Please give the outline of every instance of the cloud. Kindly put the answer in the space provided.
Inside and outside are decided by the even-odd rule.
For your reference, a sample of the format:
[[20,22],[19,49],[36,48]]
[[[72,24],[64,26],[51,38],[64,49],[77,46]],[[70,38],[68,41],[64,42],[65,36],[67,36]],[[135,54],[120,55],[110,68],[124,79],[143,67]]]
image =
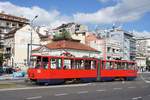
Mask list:
[[[116,22],[121,22],[121,23],[134,21],[140,19],[145,13],[150,12],[150,0],[142,0],[142,3],[141,0],[119,0],[116,5],[103,8],[93,13],[80,13],[80,12],[73,15],[74,16],[74,20],[77,22],[88,23],[95,23],[108,24]],[[103,1],[108,1],[106,0],[100,0]]]
[[103,3],[105,3],[111,0],[97,0]]
[[36,21],[34,21],[34,24],[43,25],[49,26],[50,24],[53,28],[54,27],[53,24],[56,26],[57,24],[58,26],[58,22],[63,23],[69,22],[70,18],[60,14],[60,12],[54,9],[55,10],[48,11],[44,9],[37,6],[29,7],[24,7],[15,5],[9,2],[0,2],[0,11],[5,11],[5,13],[6,13],[18,16],[23,16],[28,19],[31,20],[37,15],[38,15],[38,19],[37,17]]
[[[24,7],[13,4],[10,2],[0,2],[0,11],[5,11],[5,12],[10,14],[19,16],[23,16],[31,20],[37,15],[39,16],[34,22],[34,24],[42,26],[50,26],[53,28],[58,26],[62,24],[62,23],[66,23],[74,21],[74,22],[83,23],[102,24],[111,24],[117,22],[125,23],[123,22],[129,22],[140,19],[144,14],[150,11],[150,0],[142,0],[142,3],[141,0],[112,0],[116,2],[117,3],[113,6],[110,6],[103,8],[100,9],[95,12],[91,13],[84,13],[80,12],[76,13],[71,16],[67,16],[62,14],[57,10],[55,9],[48,11],[44,9],[37,6],[28,7]],[[108,2],[111,0],[100,0],[98,1],[104,2]]]
[[150,37],[150,32],[146,31],[147,30],[140,32],[135,30],[134,29],[132,33],[137,37]]

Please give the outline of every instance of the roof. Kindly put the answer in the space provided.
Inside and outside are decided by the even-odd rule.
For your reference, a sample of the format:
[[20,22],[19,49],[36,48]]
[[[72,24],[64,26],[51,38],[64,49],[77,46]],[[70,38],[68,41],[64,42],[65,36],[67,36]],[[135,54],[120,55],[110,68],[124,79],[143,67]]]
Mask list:
[[0,13],[0,19],[14,21],[24,23],[28,23],[29,21],[29,20],[25,18],[12,15],[3,13]]
[[17,33],[15,32],[21,28],[15,28],[10,31],[11,32],[6,33],[4,38],[6,39],[14,37],[14,34]]
[[49,49],[73,49],[77,50],[90,51],[98,52],[99,51],[86,45],[79,42],[80,41],[70,40],[61,40],[59,41],[54,41],[46,45],[45,46]]
[[73,25],[74,24],[76,24],[72,22],[72,23],[63,24],[60,26],[59,26],[53,30],[56,30],[69,27]]

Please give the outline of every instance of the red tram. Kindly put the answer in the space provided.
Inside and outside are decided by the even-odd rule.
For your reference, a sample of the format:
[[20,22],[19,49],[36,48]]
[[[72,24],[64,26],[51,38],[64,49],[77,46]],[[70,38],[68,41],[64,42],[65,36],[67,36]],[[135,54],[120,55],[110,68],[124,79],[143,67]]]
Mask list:
[[117,78],[118,78],[126,80],[134,80],[137,76],[137,74],[136,63],[132,61],[116,60],[101,60],[94,58],[78,58],[74,57],[50,56],[34,55],[33,54],[31,64],[32,62],[32,67],[29,68],[27,74],[28,72],[28,78],[32,81],[34,81],[38,83],[43,83],[56,84],[64,82],[67,80],[77,80],[83,82],[89,82],[99,80],[97,81],[113,80]]

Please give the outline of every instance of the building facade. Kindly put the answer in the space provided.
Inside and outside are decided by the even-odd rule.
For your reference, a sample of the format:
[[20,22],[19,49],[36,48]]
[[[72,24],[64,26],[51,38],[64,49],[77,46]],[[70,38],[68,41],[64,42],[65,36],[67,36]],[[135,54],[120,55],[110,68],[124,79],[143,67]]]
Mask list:
[[4,41],[5,34],[9,33],[9,32],[20,28],[29,23],[29,20],[25,18],[21,17],[19,17],[3,13],[2,11],[0,14],[0,49],[1,53],[3,53]]
[[139,67],[146,67],[146,58],[150,59],[150,38],[146,37],[139,37],[141,38],[136,38],[136,45],[137,51],[136,56],[136,60]]
[[86,36],[86,44],[96,49],[100,52],[100,57],[101,59],[110,60],[118,60],[122,58],[121,48],[120,46],[120,42],[117,41],[110,38],[99,38],[94,34],[90,34]]
[[79,57],[89,57],[98,58],[99,56],[99,52],[95,49],[84,44],[80,43],[80,41],[78,40],[56,40],[58,41],[53,41],[50,43],[46,45],[44,45],[34,50],[33,49],[34,53],[32,54],[44,55],[59,56],[64,56]]
[[120,42],[120,44],[122,55],[122,57],[123,55],[122,60],[135,60],[136,58],[136,40],[133,35],[133,33],[127,32],[121,29],[112,29],[111,31],[110,29],[110,34],[109,35],[111,39],[116,40],[119,42]]
[[67,24],[63,24],[60,26],[54,29],[53,30],[54,34],[55,33],[61,34],[63,29],[67,29],[65,30],[70,33],[72,38],[72,39],[79,40],[80,40],[81,43],[85,43],[85,35],[88,30],[88,27],[84,25],[75,23],[69,23]]
[[[4,43],[5,47],[4,48],[4,52],[5,58],[4,58],[8,66],[12,67],[15,66],[13,67],[24,65],[28,64],[27,63],[28,58],[26,58],[30,55],[31,51],[30,53],[31,50],[30,50],[31,45],[27,45],[30,44],[31,44],[31,32],[32,34],[32,44],[40,44],[40,40],[39,36],[34,29],[31,29],[33,28],[29,26],[31,25],[27,25],[23,27],[18,30],[9,32],[9,33],[5,35]],[[32,45],[32,50],[33,49],[38,46]]]

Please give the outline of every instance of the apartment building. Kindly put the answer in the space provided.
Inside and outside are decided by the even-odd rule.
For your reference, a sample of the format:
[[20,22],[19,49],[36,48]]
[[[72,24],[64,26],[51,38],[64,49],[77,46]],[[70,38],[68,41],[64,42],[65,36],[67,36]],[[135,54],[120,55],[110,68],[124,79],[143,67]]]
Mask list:
[[136,40],[133,35],[133,33],[128,32],[121,29],[113,28],[115,29],[110,30],[109,35],[109,37],[113,39],[114,40],[116,40],[120,42],[121,51],[123,56],[122,60],[135,60],[136,58]]
[[80,40],[81,43],[85,43],[85,35],[88,30],[88,27],[84,25],[75,23],[66,23],[68,24],[63,24],[60,26],[54,29],[53,28],[54,33],[56,33],[61,34],[63,29],[66,29],[71,35],[72,39],[79,40]]
[[121,29],[115,28],[111,29],[105,30],[98,30],[96,34],[92,34],[86,35],[86,44],[87,44],[101,52],[101,58],[104,59],[113,59],[118,60],[116,59],[125,60],[135,60],[136,56],[136,42],[135,38],[134,38],[132,33],[127,32]]
[[[31,48],[30,48],[31,46],[27,45],[30,44],[31,44],[31,32],[32,34],[32,44],[36,44],[40,44],[40,38],[36,31],[29,25],[27,25],[23,27],[22,28],[11,31],[9,33],[5,34],[4,41],[4,46],[5,44],[4,51],[4,58],[8,66],[16,66],[14,67],[19,66],[23,66],[27,64],[28,56],[29,56],[31,52]],[[37,46],[33,45],[32,46],[32,49],[37,48]]]
[[146,67],[146,58],[148,58],[149,60],[150,56],[150,38],[148,37],[139,37],[141,38],[136,38],[136,46],[137,50],[136,57],[137,65],[140,67]]
[[5,34],[9,33],[9,32],[20,28],[29,23],[29,20],[25,18],[21,17],[19,17],[7,14],[3,12],[0,12],[0,44],[1,54],[3,52],[4,42],[4,40]]
[[113,39],[106,37],[108,38],[104,37],[106,38],[100,38],[96,36],[98,35],[94,34],[88,34],[86,37],[86,44],[92,47],[93,48],[97,49],[100,53],[99,52],[100,59],[111,60],[117,60],[122,59],[123,55],[122,55],[120,42],[116,41],[118,40],[113,40]]

